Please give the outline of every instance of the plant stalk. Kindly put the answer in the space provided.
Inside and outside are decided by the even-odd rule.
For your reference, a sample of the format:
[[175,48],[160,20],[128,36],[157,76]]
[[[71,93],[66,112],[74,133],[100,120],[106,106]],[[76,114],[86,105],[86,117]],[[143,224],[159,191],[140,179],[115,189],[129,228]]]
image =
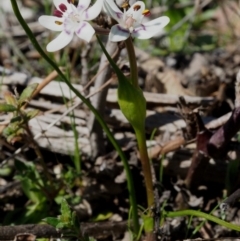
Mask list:
[[[141,162],[143,171],[146,188],[147,197],[148,209],[153,204],[154,200],[153,187],[151,170],[149,157],[148,156],[146,144],[146,139],[145,135],[144,124],[146,122],[143,122],[143,127],[140,129],[133,127],[134,128],[138,144]],[[139,88],[138,83],[138,74],[137,63],[133,42],[131,36],[125,41],[126,48],[128,53],[129,62],[130,66],[130,81],[135,88]]]
[[129,60],[130,68],[130,81],[134,87],[138,88],[138,73],[136,57],[134,47],[133,42],[131,37],[129,37],[126,41],[125,39],[125,44],[127,51]]
[[152,176],[150,162],[147,150],[145,133],[144,130],[133,129],[135,130],[139,151],[142,168],[146,187],[147,199],[148,208],[149,208],[153,205],[154,201],[153,184],[152,180]]

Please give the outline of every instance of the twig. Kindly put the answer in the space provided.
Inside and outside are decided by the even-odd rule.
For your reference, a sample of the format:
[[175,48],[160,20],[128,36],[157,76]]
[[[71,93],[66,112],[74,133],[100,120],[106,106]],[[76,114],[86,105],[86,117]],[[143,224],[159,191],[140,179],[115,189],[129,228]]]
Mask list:
[[81,48],[83,48],[81,54],[81,67],[82,65],[81,74],[81,83],[82,85],[86,85],[88,83],[89,77],[88,78],[89,73],[88,66],[88,62],[87,57],[92,48],[91,47],[92,44],[90,43],[86,44],[84,44],[86,45]]
[[220,208],[225,212],[228,207],[233,205],[235,202],[239,200],[240,196],[240,189],[238,189],[233,193],[226,199],[220,204]]
[[[103,138],[103,133],[102,128],[96,119],[93,113],[91,113],[89,119],[88,126],[90,130],[90,140],[92,152],[92,158],[94,158],[100,154],[104,154],[105,150]],[[92,99],[92,104],[101,115],[103,115],[105,110],[106,96],[107,96],[108,88],[106,88]],[[98,76],[95,82],[95,88],[97,89],[100,87],[110,78],[111,74],[111,69],[109,65]],[[110,41],[108,41],[106,47],[106,48],[108,52],[111,56],[115,54],[116,55],[112,58],[116,60],[120,52],[119,48],[118,48],[117,44]],[[102,69],[108,62],[105,55],[103,54],[102,53],[99,69]]]
[[[1,226],[0,229],[0,240],[3,241],[12,241],[17,234],[22,233],[30,233],[34,235],[38,238],[60,238],[64,237],[64,232],[53,227],[49,225],[37,224],[39,225],[31,224],[26,224],[28,225],[8,226]],[[91,236],[97,238],[101,238],[105,237],[105,238],[111,235],[118,235],[124,233],[128,228],[128,223],[127,221],[123,221],[121,222],[109,222],[81,223],[79,229],[81,230],[82,236]]]

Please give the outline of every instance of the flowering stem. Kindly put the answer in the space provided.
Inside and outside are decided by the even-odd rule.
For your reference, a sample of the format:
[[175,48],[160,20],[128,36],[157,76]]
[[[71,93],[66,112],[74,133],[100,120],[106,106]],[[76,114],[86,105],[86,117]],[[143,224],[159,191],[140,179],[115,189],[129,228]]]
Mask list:
[[149,156],[148,157],[146,142],[145,133],[144,129],[141,130],[134,128],[138,144],[139,151],[142,167],[144,178],[145,183],[146,187],[147,198],[148,208],[152,206],[154,201],[153,185],[152,178],[150,163]]
[[133,42],[131,37],[129,37],[126,41],[125,39],[125,43],[128,54],[129,61],[130,67],[130,81],[134,87],[138,88],[138,73],[136,57]]
[[[133,126],[136,136],[138,144],[141,162],[143,171],[146,188],[147,198],[148,207],[149,207],[153,204],[154,198],[153,191],[153,187],[151,171],[150,163],[147,151],[145,134],[144,125],[145,121],[141,122],[143,123],[141,127],[140,128],[135,126]],[[132,85],[136,88],[139,88],[138,83],[138,73],[136,57],[133,43],[131,37],[129,37],[125,42],[126,47],[128,54],[130,66],[130,81]]]

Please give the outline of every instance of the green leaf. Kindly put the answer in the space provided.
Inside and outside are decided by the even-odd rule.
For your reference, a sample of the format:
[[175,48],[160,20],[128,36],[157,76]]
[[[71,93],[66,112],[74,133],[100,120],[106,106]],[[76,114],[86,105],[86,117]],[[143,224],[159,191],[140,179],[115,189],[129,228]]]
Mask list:
[[11,123],[5,128],[4,128],[3,132],[3,136],[7,137],[6,138],[11,135],[20,135],[24,133],[24,129],[17,123],[19,122],[14,122],[16,123]]
[[20,116],[16,116],[12,118],[11,117],[10,123],[21,122],[22,121],[22,117]]
[[119,80],[118,93],[118,102],[121,110],[131,125],[135,128],[140,130],[144,127],[146,115],[146,101],[140,88],[137,88],[132,85],[129,81],[121,80],[120,82]]
[[44,186],[43,181],[38,171],[37,171],[36,167],[37,166],[32,163],[23,162],[19,161],[15,161],[15,165],[17,170],[22,174],[17,176],[16,175],[16,179],[20,180],[21,182],[22,189],[27,197],[34,203],[42,203],[46,201],[46,198],[42,191],[40,186]]
[[40,110],[31,110],[26,113],[28,121],[29,120],[33,118],[38,115],[39,111]]
[[58,218],[50,217],[46,217],[48,218],[44,218],[43,221],[52,226],[56,228],[61,222]]
[[93,221],[103,221],[109,219],[111,216],[112,218],[113,213],[111,212],[105,212],[107,213],[102,213],[98,214],[94,219],[93,217]]
[[38,87],[38,83],[34,83],[25,88],[20,96],[19,101],[19,103],[20,105],[24,103],[25,102],[29,101],[34,92],[37,88]]
[[64,223],[60,221],[57,225],[56,228],[57,229],[62,229],[66,227],[65,223]]
[[144,223],[144,229],[146,233],[151,232],[152,232],[153,228],[153,217],[152,217],[145,215],[143,216],[142,216]]
[[16,98],[12,93],[8,92],[4,94],[4,98],[7,104],[13,105],[16,106],[17,105],[17,101]]
[[22,138],[23,133],[24,135],[24,130],[19,124],[19,122],[14,122],[16,123],[11,123],[5,128],[4,129],[2,133],[3,136],[7,138],[7,140],[9,143],[13,143],[17,141],[20,141]]
[[14,106],[13,105],[4,103],[0,103],[0,111],[5,112],[12,112],[17,110],[18,109]]
[[60,219],[62,222],[70,224],[71,222],[71,217],[72,217],[71,213],[72,213],[70,208],[66,200],[64,199],[62,199],[61,208],[61,214]]

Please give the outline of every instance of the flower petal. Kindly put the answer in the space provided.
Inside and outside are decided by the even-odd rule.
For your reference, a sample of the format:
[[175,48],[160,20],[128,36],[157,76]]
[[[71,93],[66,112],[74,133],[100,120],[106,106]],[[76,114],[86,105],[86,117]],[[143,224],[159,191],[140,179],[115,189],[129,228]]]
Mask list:
[[64,31],[62,31],[61,34],[60,34],[53,40],[47,45],[47,51],[50,52],[54,52],[61,49],[67,45],[69,44],[73,37],[73,34],[75,33],[72,32],[69,34]]
[[112,27],[109,34],[109,40],[113,42],[116,42],[126,40],[130,35],[129,30],[124,28],[118,24],[113,26]]
[[133,37],[136,37],[140,39],[148,39],[152,37],[158,33],[169,23],[170,19],[166,16],[163,16],[158,18],[143,24],[135,28],[132,34]]
[[141,21],[143,17],[142,13],[145,9],[145,5],[144,2],[140,1],[138,1],[134,3],[128,10],[125,14],[126,16],[130,16],[135,20],[137,25],[140,24]]
[[119,23],[122,23],[123,21],[123,13],[117,6],[114,2],[113,0],[104,0],[104,6],[109,14]]
[[95,30],[93,28],[88,22],[82,21],[79,25],[79,26],[75,31],[76,34],[79,38],[84,40],[88,42],[90,41],[92,37],[95,32]]
[[94,5],[87,9],[84,13],[84,20],[88,20],[89,21],[96,18],[100,13],[102,9],[103,5],[103,1],[105,0],[97,0]]
[[62,31],[63,29],[63,24],[59,24],[62,23],[63,23],[63,19],[58,17],[53,16],[49,16],[43,15],[44,16],[40,16],[38,20],[41,25],[48,29],[55,31]]
[[79,0],[77,8],[79,13],[83,13],[81,12],[83,11],[89,7],[91,0]]

